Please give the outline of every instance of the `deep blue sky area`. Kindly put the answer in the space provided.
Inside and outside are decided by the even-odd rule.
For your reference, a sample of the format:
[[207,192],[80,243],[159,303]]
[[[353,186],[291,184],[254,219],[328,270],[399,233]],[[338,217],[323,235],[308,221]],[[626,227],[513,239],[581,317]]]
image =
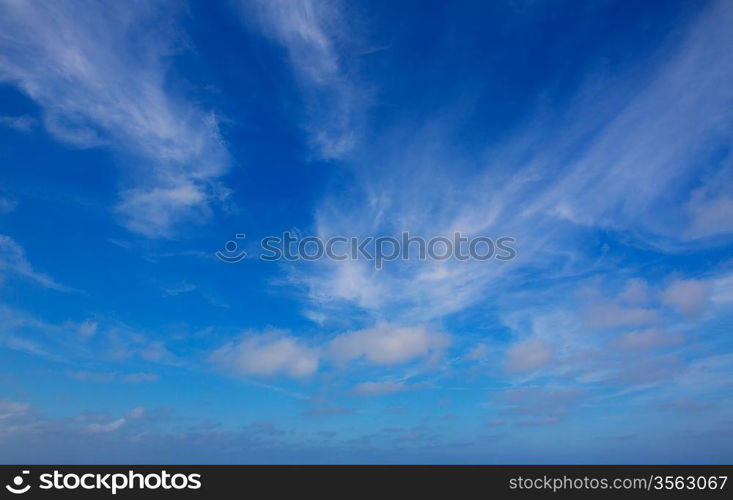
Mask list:
[[[733,3],[725,1],[509,1],[490,2],[281,0],[98,2],[0,2],[0,463],[731,463],[733,439]],[[514,238],[512,259],[396,259],[380,265],[367,258],[265,261],[260,240],[287,232],[301,238],[449,237]],[[240,256],[230,264],[216,255]]]

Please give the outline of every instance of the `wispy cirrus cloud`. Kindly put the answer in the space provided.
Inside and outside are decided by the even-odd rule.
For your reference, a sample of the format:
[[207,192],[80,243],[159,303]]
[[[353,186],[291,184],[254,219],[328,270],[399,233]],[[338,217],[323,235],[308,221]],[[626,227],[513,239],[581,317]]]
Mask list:
[[57,282],[49,276],[35,270],[26,256],[25,251],[17,242],[8,236],[4,235],[0,235],[0,284],[1,286],[5,275],[15,275],[29,280],[43,287],[53,289],[59,291],[70,291],[71,289]]
[[106,422],[92,422],[87,424],[86,429],[91,433],[104,433],[117,431],[128,424],[132,421],[142,418],[145,414],[145,409],[141,406],[133,408],[123,416],[114,420]]
[[[733,89],[725,83],[733,77],[733,56],[727,48],[733,43],[733,36],[728,28],[733,17],[733,9],[727,1],[711,2],[688,29],[683,39],[674,47],[666,47],[661,53],[664,61],[645,86],[623,100],[624,104],[611,115],[610,119],[592,139],[578,158],[560,170],[548,189],[532,204],[532,211],[546,211],[579,224],[626,230],[653,245],[651,240],[669,238],[677,244],[716,233],[730,233],[730,228],[723,224],[714,229],[703,221],[709,210],[725,207],[727,194],[710,184],[726,179],[730,183],[730,160],[720,160],[715,153],[731,134],[731,110],[733,106]],[[710,167],[701,167],[701,161],[710,161]]]
[[18,2],[3,0],[0,4],[0,49],[4,53],[0,65],[0,81],[15,85],[41,107],[44,127],[58,140],[77,147],[109,147],[118,152],[124,165],[126,184],[121,192],[117,212],[130,230],[151,237],[169,237],[183,220],[203,220],[210,214],[210,205],[226,192],[216,181],[228,167],[228,153],[220,134],[215,114],[199,108],[172,84],[168,58],[181,48],[181,35],[174,24],[178,13],[170,10],[173,4],[157,2],[141,4],[90,2]]
[[38,125],[38,120],[32,116],[26,115],[21,115],[15,116],[5,115],[0,117],[0,126],[4,126],[22,132],[28,132]]
[[[714,2],[689,26],[684,36],[671,40],[655,55],[654,64],[639,84],[638,74],[628,75],[627,85],[609,86],[590,77],[575,90],[575,96],[557,104],[557,108],[546,106],[502,144],[489,145],[470,157],[454,139],[456,125],[439,112],[421,126],[405,131],[401,141],[378,136],[353,164],[354,186],[326,199],[318,209],[314,225],[322,238],[342,234],[395,235],[407,229],[411,234],[450,235],[456,230],[469,237],[478,234],[515,236],[518,256],[513,262],[403,262],[377,272],[361,261],[322,262],[291,274],[291,282],[304,288],[311,313],[330,315],[355,308],[375,318],[423,324],[499,299],[501,292],[526,283],[527,272],[549,281],[612,269],[617,264],[598,258],[596,249],[584,248],[581,236],[590,231],[613,231],[630,247],[652,247],[663,253],[674,253],[683,248],[716,247],[721,241],[690,237],[697,223],[689,210],[691,199],[705,199],[722,210],[726,206],[725,189],[710,189],[695,198],[694,191],[711,183],[719,164],[706,171],[699,163],[728,143],[733,95],[727,81],[733,79],[729,26],[733,11],[727,2]],[[635,304],[600,306],[594,315],[598,322],[652,323],[654,314]],[[714,224],[716,236],[731,238],[726,224]],[[614,106],[596,106],[600,98]]]
[[114,320],[50,322],[38,317],[34,314],[0,303],[0,347],[34,355],[47,360],[71,364],[94,361],[115,364],[134,361],[168,366],[181,364],[181,360],[169,349],[169,338],[157,336]]
[[[624,391],[643,391],[651,387],[674,387],[699,365],[717,356],[696,351],[699,347],[723,341],[714,333],[725,313],[721,316],[725,294],[721,295],[721,305],[716,308],[716,301],[707,299],[710,290],[725,290],[717,283],[725,283],[730,273],[701,280],[666,280],[664,286],[652,287],[639,278],[628,278],[612,286],[608,283],[594,283],[597,288],[616,288],[619,294],[612,296],[593,293],[583,286],[574,292],[560,288],[543,292],[539,305],[526,308],[517,307],[514,312],[506,314],[503,320],[515,339],[507,345],[501,344],[506,353],[506,371],[523,384],[551,380],[560,380],[595,394],[612,387]],[[598,304],[613,308],[623,321],[595,323],[589,321],[589,312],[597,311]],[[643,297],[644,314],[623,312],[621,305],[633,298],[635,302]],[[669,397],[688,397],[689,387],[678,392],[671,391]],[[722,361],[717,364],[719,370],[733,370],[733,365],[724,366]],[[679,302],[673,305],[666,297],[671,293]],[[698,290],[702,290],[706,301],[700,302]],[[689,291],[679,283],[694,284]],[[682,311],[694,309],[694,316]],[[638,289],[645,292],[637,297]],[[574,297],[567,301],[563,296]]]
[[379,396],[405,391],[410,389],[410,386],[401,381],[366,381],[368,382],[363,382],[356,385],[353,390],[355,394],[368,397]]
[[156,373],[136,372],[124,374],[120,374],[115,372],[97,372],[84,370],[70,371],[65,372],[66,376],[79,381],[105,383],[113,382],[138,383],[144,383],[155,382],[160,378]]

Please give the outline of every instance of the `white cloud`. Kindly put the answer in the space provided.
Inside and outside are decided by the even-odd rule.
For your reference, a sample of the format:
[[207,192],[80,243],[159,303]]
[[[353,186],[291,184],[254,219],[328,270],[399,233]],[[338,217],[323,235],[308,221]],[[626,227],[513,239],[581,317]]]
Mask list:
[[375,272],[371,267],[370,263],[350,260],[325,264],[331,271],[328,278],[324,279],[320,276],[293,276],[294,281],[305,283],[309,288],[309,298],[318,305],[345,301],[352,302],[367,309],[379,308],[382,298],[380,292],[381,285],[375,280]]
[[321,157],[328,159],[341,157],[348,153],[354,145],[358,134],[356,128],[357,115],[363,104],[362,92],[348,74],[348,61],[339,53],[349,42],[350,37],[340,2],[335,0],[316,1],[310,0],[260,0],[253,2],[240,2],[244,17],[248,19],[255,17],[264,33],[285,48],[290,63],[304,94],[307,110],[308,122],[305,126],[314,147]]
[[450,337],[445,333],[429,331],[425,326],[402,327],[385,324],[380,324],[375,327],[351,332],[340,335],[330,342],[328,348],[330,355],[337,363],[342,364],[361,358],[372,364],[379,365],[392,365],[406,362],[441,352],[450,344]]
[[614,345],[620,348],[628,350],[638,350],[651,349],[664,346],[677,344],[683,341],[682,337],[678,335],[666,334],[657,328],[651,328],[646,330],[630,332],[621,335],[614,340]]
[[9,307],[0,303],[0,346],[6,348],[25,352],[54,361],[68,363],[75,361],[112,361],[117,362],[134,358],[166,365],[180,365],[181,361],[169,350],[167,343],[171,341],[169,337],[162,341],[160,336],[153,338],[146,332],[131,327],[113,319],[105,321],[103,327],[96,321],[65,321],[61,323],[51,323],[26,312]]
[[540,339],[532,338],[512,344],[507,351],[507,356],[504,368],[507,373],[516,373],[533,371],[545,366],[551,361],[553,353],[550,345],[546,342]]
[[690,221],[687,236],[692,239],[709,237],[733,232],[733,219],[730,215],[733,211],[733,197],[731,193],[731,186],[733,182],[733,154],[729,154],[704,181],[701,186],[691,192],[686,206]]
[[94,433],[101,433],[112,432],[118,430],[124,426],[127,420],[123,418],[120,418],[113,421],[104,424],[98,423],[92,423],[88,425],[89,432]]
[[711,287],[707,282],[700,280],[676,280],[669,285],[662,295],[662,302],[674,308],[681,314],[689,318],[697,318],[703,314],[710,302]]
[[142,359],[158,363],[166,363],[173,364],[176,360],[174,355],[170,351],[163,341],[157,340],[153,340],[140,347],[137,352]]
[[721,195],[716,198],[705,200],[700,197],[694,197],[690,205],[691,219],[690,236],[694,238],[729,233],[733,232],[733,219],[730,215],[733,211],[733,196]]
[[619,327],[620,326],[631,326],[648,324],[658,322],[658,315],[657,311],[653,309],[633,307],[629,308],[624,308],[613,302],[602,302],[590,306],[586,312],[588,325],[592,328],[598,329]]
[[270,377],[283,374],[293,378],[302,378],[312,375],[319,367],[319,355],[318,350],[305,345],[298,339],[282,331],[270,331],[262,334],[249,333],[244,335],[240,340],[228,343],[219,348],[210,355],[209,361],[221,368],[239,376],[266,376]]
[[116,373],[100,372],[93,372],[82,370],[77,371],[67,371],[65,375],[73,379],[84,382],[96,382],[101,383],[112,382],[116,377]]
[[155,382],[159,380],[159,375],[152,373],[138,372],[140,373],[131,373],[123,376],[123,379],[125,382],[132,383]]
[[93,336],[97,331],[98,326],[98,322],[88,319],[80,323],[77,327],[77,331],[81,337],[87,339]]
[[620,300],[628,304],[637,306],[646,304],[650,300],[651,292],[649,285],[644,279],[636,278],[627,280],[625,287],[619,297]]
[[377,382],[370,381],[357,384],[354,388],[354,392],[359,395],[364,396],[379,396],[402,391],[407,390],[408,386],[402,382],[385,381]]
[[126,419],[137,419],[141,418],[145,415],[145,411],[144,407],[140,406],[131,409],[125,416]]
[[5,235],[0,235],[0,285],[5,274],[14,274],[30,280],[44,287],[60,291],[68,291],[68,288],[58,283],[50,277],[45,274],[35,271],[25,255],[25,250],[11,238]]
[[721,305],[725,306],[729,303],[733,302],[733,273],[729,273],[722,276],[720,276],[712,280],[711,284],[712,288],[711,298],[711,302],[717,305]]
[[483,343],[479,343],[474,346],[464,355],[463,359],[469,361],[475,361],[480,360],[488,356],[489,352],[489,349],[487,345]]
[[139,406],[130,410],[125,416],[106,423],[99,423],[97,422],[91,423],[87,426],[87,430],[92,433],[107,433],[116,431],[127,425],[130,421],[142,418],[145,414],[144,407]]
[[[506,142],[470,155],[452,142],[461,121],[437,108],[433,116],[421,117],[421,126],[393,124],[388,133],[376,134],[368,147],[361,148],[353,166],[355,185],[324,200],[316,215],[315,232],[323,238],[346,234],[358,236],[397,235],[402,231],[430,237],[459,231],[465,235],[516,236],[518,256],[513,262],[410,261],[389,263],[379,272],[366,261],[319,262],[291,277],[293,283],[305,287],[310,310],[333,316],[356,307],[378,320],[425,323],[485,302],[501,302],[505,291],[517,285],[523,269],[546,278],[577,276],[608,264],[578,249],[578,231],[588,226],[622,229],[632,245],[638,242],[664,251],[693,243],[678,222],[687,220],[686,198],[700,176],[700,160],[717,146],[727,144],[733,107],[733,64],[725,47],[731,44],[730,22],[733,8],[725,1],[714,4],[689,26],[687,36],[665,47],[641,79],[637,72],[619,76],[624,85],[609,85],[607,80],[591,74],[573,98],[538,116]],[[644,295],[655,298],[637,282],[623,297],[624,305],[599,306],[591,313],[593,328],[653,324],[659,314],[643,306]],[[730,192],[730,180],[720,190]]]
[[247,332],[240,339],[229,342],[215,350],[208,358],[209,362],[221,369],[239,376],[263,376],[272,377],[283,374],[295,379],[310,376],[318,370],[321,358],[326,357],[341,366],[362,358],[371,365],[386,366],[401,364],[418,359],[433,360],[440,356],[450,343],[450,337],[446,334],[429,330],[424,327],[400,327],[384,324],[371,328],[345,333],[322,345],[309,344],[283,330],[270,330],[263,333]]
[[176,296],[182,294],[188,293],[196,290],[197,286],[193,284],[189,283],[183,283],[177,286],[165,287],[163,290],[163,295],[167,297],[170,296]]
[[158,374],[142,372],[132,373],[122,375],[112,372],[93,372],[82,370],[78,371],[68,371],[64,374],[78,381],[86,382],[109,383],[109,382],[120,381],[127,383],[139,383],[156,382],[159,378]]
[[33,129],[37,124],[37,120],[33,117],[26,115],[21,115],[19,116],[0,116],[0,126],[8,127],[18,131],[27,132]]
[[563,170],[544,195],[535,202],[534,209],[548,210],[555,215],[580,224],[616,228],[631,231],[651,245],[665,245],[662,235],[681,245],[689,236],[683,224],[688,220],[685,199],[690,178],[699,177],[702,172],[700,163],[730,136],[733,111],[733,89],[727,82],[733,80],[733,59],[728,48],[733,42],[733,33],[729,28],[733,18],[733,5],[724,0],[711,3],[690,27],[683,42],[677,47],[665,47],[665,61],[637,93],[624,99],[622,108],[604,125],[578,160]]
[[520,423],[535,425],[552,424],[557,422],[581,402],[584,393],[572,388],[562,388],[529,386],[504,391],[498,398],[498,402],[506,404],[510,416],[520,419]]
[[41,107],[45,128],[59,140],[80,147],[109,146],[123,154],[132,171],[124,179],[134,179],[134,184],[126,187],[117,211],[129,229],[151,237],[170,236],[178,223],[191,219],[199,220],[207,216],[210,204],[217,196],[216,178],[227,169],[227,152],[220,137],[215,116],[199,108],[175,90],[167,58],[179,48],[181,38],[172,23],[179,11],[169,3],[147,2],[143,4],[94,2],[20,2],[1,0],[0,5],[0,50],[3,54],[0,80],[17,86]]

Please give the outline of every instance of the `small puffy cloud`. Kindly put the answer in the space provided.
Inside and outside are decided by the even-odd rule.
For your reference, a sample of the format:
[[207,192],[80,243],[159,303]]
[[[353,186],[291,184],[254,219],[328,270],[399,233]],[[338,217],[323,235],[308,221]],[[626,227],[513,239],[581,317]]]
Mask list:
[[662,302],[678,311],[682,315],[689,318],[695,318],[700,316],[706,309],[710,301],[710,287],[707,282],[700,280],[676,280],[669,285],[662,295]]
[[586,313],[587,323],[591,328],[598,329],[612,328],[626,326],[634,326],[655,323],[658,319],[658,313],[656,310],[637,307],[624,308],[613,302],[603,302],[605,303],[594,304],[590,306]]
[[708,402],[701,402],[689,399],[681,398],[682,399],[677,399],[660,404],[661,408],[673,410],[687,413],[690,412],[697,412],[709,410],[713,405]]
[[310,0],[255,0],[241,3],[243,16],[250,22],[256,20],[263,33],[285,48],[291,65],[308,103],[308,122],[305,127],[315,151],[326,159],[337,159],[347,154],[355,144],[358,129],[355,122],[363,101],[359,87],[351,78],[348,64],[358,59],[341,53],[349,44],[349,28],[345,21],[340,2],[322,2]]
[[629,332],[618,337],[613,343],[616,347],[627,350],[642,350],[676,344],[682,342],[682,337],[678,335],[669,335],[656,328],[651,328],[640,331]]
[[377,365],[392,365],[402,363],[441,352],[450,344],[450,337],[445,333],[429,331],[425,326],[403,327],[398,327],[380,323],[377,327],[350,332],[337,337],[329,343],[329,354],[338,363],[344,364],[357,359],[364,358],[367,362]]
[[112,432],[118,430],[123,427],[126,422],[125,418],[120,418],[113,421],[104,424],[100,423],[93,423],[88,425],[88,430],[93,433],[101,433]]
[[271,331],[263,334],[247,334],[239,340],[225,344],[210,355],[209,361],[221,368],[239,376],[271,376],[284,375],[294,378],[302,378],[313,374],[319,366],[319,353],[317,349],[306,346],[298,339],[282,331]]
[[89,338],[93,336],[97,332],[98,322],[88,319],[80,323],[77,327],[77,331],[81,337],[85,338]]
[[518,342],[510,346],[507,353],[506,363],[504,368],[507,373],[515,373],[533,371],[545,366],[552,358],[552,347],[543,340],[533,338]]
[[628,304],[637,306],[645,304],[649,301],[651,293],[650,287],[645,280],[637,278],[633,278],[628,280],[627,281],[625,287],[619,297],[622,301]]
[[358,384],[354,388],[355,393],[362,396],[379,396],[406,390],[410,387],[403,382],[385,381],[376,382],[370,381]]
[[684,371],[684,363],[679,357],[674,355],[654,356],[649,355],[634,360],[633,358],[625,361],[623,365],[613,379],[616,382],[635,385],[653,383],[674,378]]
[[370,269],[367,263],[354,260],[332,261],[325,274],[304,277],[298,276],[295,281],[302,281],[309,289],[310,298],[316,303],[323,304],[337,303],[341,301],[353,302],[366,309],[373,309],[378,307],[385,292],[379,284],[373,277]]

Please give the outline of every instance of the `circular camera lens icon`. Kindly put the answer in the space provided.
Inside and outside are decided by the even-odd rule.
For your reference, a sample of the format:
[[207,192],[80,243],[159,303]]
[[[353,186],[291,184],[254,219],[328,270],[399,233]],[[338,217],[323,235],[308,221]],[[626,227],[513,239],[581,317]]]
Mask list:
[[[238,262],[245,258],[247,254],[244,250],[237,252],[238,245],[236,241],[230,240],[225,243],[224,247],[224,251],[218,250],[220,251],[215,252],[216,257],[223,262],[232,263]],[[244,234],[236,234],[235,237],[237,239],[243,239],[247,236]]]
[[[6,485],[6,489],[10,492],[14,494],[23,494],[27,492],[32,487],[29,485],[22,486],[24,482],[24,477],[21,475],[19,475],[14,477],[12,481],[13,485]],[[22,471],[23,475],[28,475],[30,471],[26,470]]]

